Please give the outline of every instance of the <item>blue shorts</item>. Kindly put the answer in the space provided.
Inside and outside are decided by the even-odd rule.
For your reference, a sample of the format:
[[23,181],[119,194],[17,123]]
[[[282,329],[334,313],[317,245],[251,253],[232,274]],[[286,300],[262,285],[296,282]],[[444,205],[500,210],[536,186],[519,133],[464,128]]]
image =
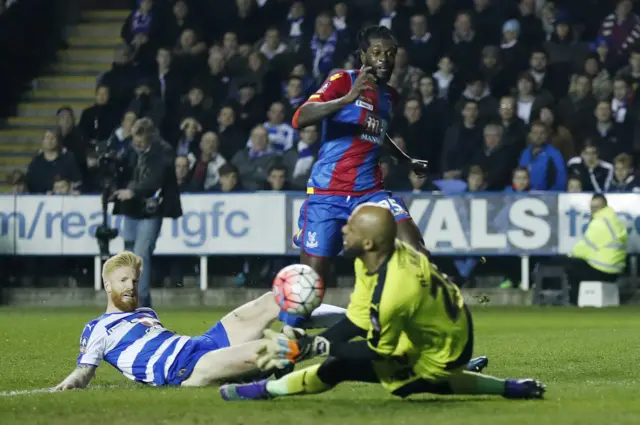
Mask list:
[[184,346],[176,358],[169,371],[167,378],[167,385],[178,386],[191,375],[196,364],[201,357],[210,352],[223,348],[229,347],[230,345],[227,333],[222,323],[218,321],[214,326],[207,331],[203,335],[191,338]]
[[336,256],[341,252],[343,247],[342,228],[355,208],[361,204],[369,202],[374,202],[389,209],[393,214],[397,222],[410,218],[406,206],[401,198],[392,196],[390,192],[384,191],[380,191],[360,196],[345,196],[314,194],[310,195],[301,207],[298,223],[299,232],[294,236],[294,244],[302,249],[308,255],[320,257],[331,257]]

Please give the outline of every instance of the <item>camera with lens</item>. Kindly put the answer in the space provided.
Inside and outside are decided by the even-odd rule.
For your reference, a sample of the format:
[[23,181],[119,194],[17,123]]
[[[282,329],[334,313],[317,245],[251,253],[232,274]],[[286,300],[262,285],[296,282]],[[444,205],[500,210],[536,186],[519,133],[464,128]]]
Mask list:
[[102,213],[103,217],[102,224],[96,228],[95,236],[98,242],[101,257],[105,260],[110,257],[109,242],[118,237],[118,230],[114,228],[109,227],[107,211],[108,209],[108,203],[114,193],[121,185],[125,177],[125,166],[122,153],[114,150],[109,150],[106,144],[97,145],[95,149],[96,158],[99,180],[102,196]]

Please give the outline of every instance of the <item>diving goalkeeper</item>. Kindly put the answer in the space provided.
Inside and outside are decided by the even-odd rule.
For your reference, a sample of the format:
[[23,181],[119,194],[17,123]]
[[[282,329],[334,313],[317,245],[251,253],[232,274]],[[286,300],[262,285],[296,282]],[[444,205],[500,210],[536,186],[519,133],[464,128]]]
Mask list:
[[344,323],[336,324],[320,336],[311,337],[298,330],[296,336],[266,332],[270,340],[258,353],[258,366],[264,369],[281,368],[317,356],[328,357],[323,363],[305,368],[274,381],[264,380],[244,385],[232,384],[220,387],[222,397],[226,400],[253,400],[292,395],[322,393],[345,381],[380,383],[393,395],[404,397],[419,393],[497,395],[513,399],[542,398],[546,387],[534,379],[501,379],[465,370],[473,352],[473,329],[471,316],[457,287],[421,254],[403,242],[396,240],[396,224],[389,210],[373,205],[364,205],[354,211],[343,229],[345,253],[355,257],[356,283],[347,312],[347,318],[355,332],[352,336],[366,336],[363,340],[329,343],[340,339],[331,334]]

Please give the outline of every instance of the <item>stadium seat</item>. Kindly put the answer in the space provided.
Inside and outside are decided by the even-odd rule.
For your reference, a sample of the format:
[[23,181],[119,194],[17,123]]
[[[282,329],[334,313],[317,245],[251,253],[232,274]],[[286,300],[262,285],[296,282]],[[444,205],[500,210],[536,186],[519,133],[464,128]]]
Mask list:
[[619,288],[617,283],[594,281],[582,281],[579,288],[578,305],[580,307],[601,307],[620,306]]

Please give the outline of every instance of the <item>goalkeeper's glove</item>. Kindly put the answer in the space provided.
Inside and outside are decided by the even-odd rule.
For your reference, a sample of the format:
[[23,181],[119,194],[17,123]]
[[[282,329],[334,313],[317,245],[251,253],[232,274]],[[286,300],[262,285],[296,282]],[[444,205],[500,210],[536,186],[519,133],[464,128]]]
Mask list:
[[258,351],[256,362],[258,367],[262,370],[281,369],[298,362],[315,357],[322,356],[328,356],[330,348],[329,340],[319,336],[309,336],[301,329],[284,326],[282,333],[278,333],[271,330],[264,330],[264,337],[268,342]]

